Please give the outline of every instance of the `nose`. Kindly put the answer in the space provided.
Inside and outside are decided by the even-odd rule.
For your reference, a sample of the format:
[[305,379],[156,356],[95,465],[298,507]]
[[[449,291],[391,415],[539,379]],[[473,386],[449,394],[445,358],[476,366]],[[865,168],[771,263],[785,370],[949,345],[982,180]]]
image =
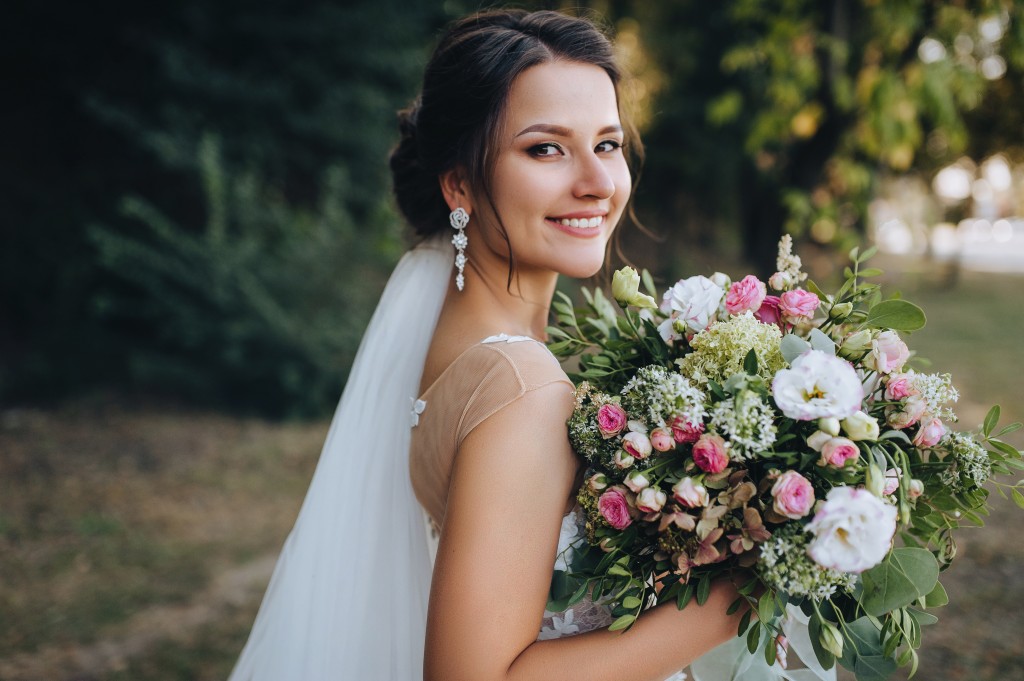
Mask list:
[[616,187],[613,178],[605,164],[605,161],[592,152],[579,158],[577,176],[574,187],[574,195],[580,198],[586,198],[609,199],[614,195]]

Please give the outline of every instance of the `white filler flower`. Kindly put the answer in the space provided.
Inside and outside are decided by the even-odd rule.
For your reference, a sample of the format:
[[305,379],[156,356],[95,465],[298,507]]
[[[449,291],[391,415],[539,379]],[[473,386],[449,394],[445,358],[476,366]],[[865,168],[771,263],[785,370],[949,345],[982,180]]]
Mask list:
[[786,416],[798,420],[805,421],[831,417],[841,419],[847,418],[859,410],[864,396],[862,385],[855,370],[849,362],[822,351],[810,350],[795,359],[790,369],[779,370],[773,381],[772,389],[776,404]]
[[896,527],[897,512],[895,507],[883,501],[867,490],[842,486],[833,488],[812,521],[806,526],[806,530],[816,535],[806,550],[813,560],[824,567],[850,573],[860,573],[880,563],[888,553]]

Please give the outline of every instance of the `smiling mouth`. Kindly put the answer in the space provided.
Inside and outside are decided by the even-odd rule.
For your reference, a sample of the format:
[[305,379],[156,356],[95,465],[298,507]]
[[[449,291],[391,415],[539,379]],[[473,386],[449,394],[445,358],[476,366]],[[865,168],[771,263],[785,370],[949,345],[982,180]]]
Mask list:
[[597,217],[585,218],[548,218],[551,220],[564,226],[578,228],[598,228],[604,221],[604,216],[595,216]]

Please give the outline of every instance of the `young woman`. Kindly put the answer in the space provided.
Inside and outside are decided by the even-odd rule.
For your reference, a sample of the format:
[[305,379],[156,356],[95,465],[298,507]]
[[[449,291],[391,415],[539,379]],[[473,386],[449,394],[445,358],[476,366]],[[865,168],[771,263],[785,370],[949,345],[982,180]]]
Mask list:
[[[568,613],[545,612],[553,566],[577,532],[573,496],[583,470],[567,441],[566,421],[573,408],[573,386],[542,342],[557,276],[589,277],[601,269],[609,239],[625,211],[632,190],[628,156],[639,144],[620,112],[618,71],[608,39],[588,21],[552,12],[497,11],[467,17],[450,27],[427,66],[421,96],[402,116],[402,139],[391,160],[398,206],[423,241],[397,268],[368,329],[301,514],[279,562],[252,634],[231,679],[425,679],[432,681],[531,679],[664,679],[735,633],[738,615],[724,615],[736,592],[729,583],[716,584],[705,606],[660,606],[645,613],[628,633],[609,632],[605,609],[586,600]],[[439,538],[427,603],[425,599],[431,571],[417,499]]]

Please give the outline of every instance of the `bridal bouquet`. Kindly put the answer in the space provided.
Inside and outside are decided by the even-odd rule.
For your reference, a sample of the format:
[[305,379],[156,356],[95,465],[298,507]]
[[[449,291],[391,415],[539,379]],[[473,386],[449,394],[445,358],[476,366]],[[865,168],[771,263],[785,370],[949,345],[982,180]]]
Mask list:
[[[652,280],[627,267],[615,274],[611,291],[618,307],[598,290],[584,292],[587,305],[578,311],[564,294],[554,305],[559,324],[549,329],[554,354],[579,359],[576,407],[568,425],[571,444],[590,467],[577,499],[585,514],[588,546],[575,552],[568,569],[554,574],[549,609],[564,609],[588,594],[612,607],[613,629],[627,629],[645,608],[670,600],[681,609],[692,599],[703,604],[713,579],[742,571],[746,576],[732,611],[750,604],[738,627],[752,655],[762,646],[766,662],[785,664],[784,619],[798,607],[806,619],[816,660],[827,670],[838,661],[864,681],[887,678],[900,664],[916,669],[922,627],[937,620],[928,610],[948,602],[938,575],[956,556],[953,531],[963,523],[982,524],[990,476],[1023,469],[1022,453],[999,438],[1020,427],[1019,423],[997,430],[999,407],[991,408],[978,435],[949,430],[958,396],[949,374],[920,372],[908,366],[911,354],[901,335],[922,328],[926,319],[919,307],[900,299],[884,299],[878,285],[865,282],[881,272],[861,267],[872,253],[853,250],[844,285],[829,295],[807,280],[788,236],[779,245],[778,272],[765,283],[750,275],[734,282],[721,273],[680,280],[656,302]],[[996,490],[1024,507],[1024,480],[1010,486],[993,480]]]

